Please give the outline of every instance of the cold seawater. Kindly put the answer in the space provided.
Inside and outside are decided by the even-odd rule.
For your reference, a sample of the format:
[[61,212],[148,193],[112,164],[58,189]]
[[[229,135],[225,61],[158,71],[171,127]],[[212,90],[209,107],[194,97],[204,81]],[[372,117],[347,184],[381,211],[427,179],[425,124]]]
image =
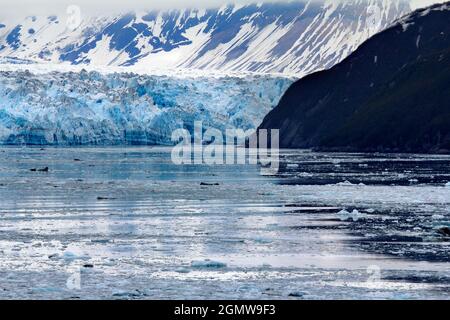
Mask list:
[[249,165],[195,166],[178,166],[171,163],[170,148],[148,147],[128,148],[39,148],[1,147],[0,156],[0,298],[7,299],[269,299],[422,299],[450,298],[450,237],[445,230],[450,224],[450,156],[334,154],[287,150],[281,153],[279,175],[262,176],[258,167]]

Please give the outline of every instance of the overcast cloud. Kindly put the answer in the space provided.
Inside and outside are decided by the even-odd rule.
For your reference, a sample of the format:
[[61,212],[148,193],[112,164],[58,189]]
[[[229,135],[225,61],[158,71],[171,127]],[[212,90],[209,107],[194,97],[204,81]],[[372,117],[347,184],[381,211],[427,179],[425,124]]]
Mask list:
[[[264,2],[264,0],[242,0],[238,1],[216,0],[128,0],[0,0],[1,5],[0,10],[2,17],[6,14],[11,15],[46,14],[64,12],[69,5],[78,5],[84,13],[91,13],[95,14],[113,12],[120,12],[136,10],[161,9],[174,8],[197,7],[205,8],[210,7],[216,7],[228,3],[247,3]],[[445,2],[442,0],[409,0],[415,8],[439,2]],[[288,0],[269,0],[265,2],[284,1]],[[293,0],[296,1],[306,1],[304,0]]]

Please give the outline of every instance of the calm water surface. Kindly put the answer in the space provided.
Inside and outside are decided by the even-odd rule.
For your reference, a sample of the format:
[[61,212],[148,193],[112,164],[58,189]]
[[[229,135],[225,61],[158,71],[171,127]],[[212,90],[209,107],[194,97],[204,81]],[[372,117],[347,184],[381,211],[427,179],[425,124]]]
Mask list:
[[0,298],[123,299],[243,299],[380,299],[384,298],[413,299],[450,298],[450,238],[443,232],[450,224],[450,156],[333,154],[283,150],[280,161],[281,172],[276,176],[261,176],[258,166],[177,166],[171,163],[169,148],[36,148],[2,147],[0,151]]

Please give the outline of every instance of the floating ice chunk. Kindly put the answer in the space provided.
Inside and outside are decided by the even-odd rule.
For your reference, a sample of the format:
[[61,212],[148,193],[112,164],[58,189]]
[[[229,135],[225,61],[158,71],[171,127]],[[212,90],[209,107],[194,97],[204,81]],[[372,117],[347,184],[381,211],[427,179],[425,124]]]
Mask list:
[[270,243],[273,242],[269,239],[264,237],[255,237],[250,240],[252,240],[257,243],[262,243],[262,244],[266,243]]
[[302,297],[306,294],[305,293],[297,291],[296,291],[289,293],[289,295],[287,296],[292,297],[300,298]]
[[225,268],[227,265],[224,263],[218,261],[208,260],[210,259],[206,259],[202,261],[193,261],[191,262],[191,266],[194,268]]
[[361,182],[361,183],[356,184],[349,182],[351,181],[346,180],[343,182],[336,183],[337,186],[365,186],[365,184]]
[[450,187],[450,182],[448,182],[444,185],[447,187]]
[[136,290],[129,291],[123,290],[116,290],[112,292],[112,296],[115,297],[123,298],[132,297],[136,297],[145,296],[146,294],[136,289]]
[[36,287],[31,290],[32,293],[48,293],[57,292],[61,292],[62,290],[61,288],[51,287]]
[[190,271],[189,269],[184,267],[179,267],[181,268],[177,268],[175,271],[178,273],[189,273]]
[[347,180],[343,181],[345,182],[340,182],[335,185],[342,186],[351,186],[355,185],[353,184]]
[[432,219],[435,220],[443,219],[445,217],[443,215],[435,214],[436,215],[432,215]]
[[355,222],[365,218],[367,217],[367,215],[363,213],[361,213],[357,210],[355,209],[351,212],[350,212],[346,210],[342,210],[336,214],[339,216],[339,217],[341,221],[345,221],[352,220]]
[[57,253],[55,254],[51,254],[49,257],[49,259],[55,260],[59,260],[59,259],[67,261],[82,260],[86,260],[90,259],[90,257],[86,255],[78,255],[72,252],[68,251],[66,251],[61,255]]
[[65,260],[85,260],[90,259],[90,257],[86,255],[78,255],[72,252],[68,251],[67,251],[63,253],[62,258]]

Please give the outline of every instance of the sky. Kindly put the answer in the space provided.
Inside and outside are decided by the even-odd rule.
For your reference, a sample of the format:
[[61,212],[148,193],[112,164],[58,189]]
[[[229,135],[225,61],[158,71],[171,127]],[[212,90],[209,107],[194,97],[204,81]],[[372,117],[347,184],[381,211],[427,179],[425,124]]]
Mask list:
[[[68,6],[73,5],[77,5],[85,13],[93,13],[98,14],[112,12],[110,11],[119,12],[134,10],[178,8],[185,7],[187,2],[190,7],[198,7],[202,8],[209,7],[216,7],[226,3],[235,2],[239,3],[258,2],[263,2],[266,0],[239,0],[235,1],[231,0],[166,0],[163,1],[159,0],[0,0],[0,11],[4,14],[6,13],[16,15],[40,14],[65,12]],[[414,8],[421,7],[439,2],[446,2],[443,0],[409,0]],[[287,0],[267,0],[267,2],[282,1]],[[306,1],[304,0],[296,0],[299,1]]]

